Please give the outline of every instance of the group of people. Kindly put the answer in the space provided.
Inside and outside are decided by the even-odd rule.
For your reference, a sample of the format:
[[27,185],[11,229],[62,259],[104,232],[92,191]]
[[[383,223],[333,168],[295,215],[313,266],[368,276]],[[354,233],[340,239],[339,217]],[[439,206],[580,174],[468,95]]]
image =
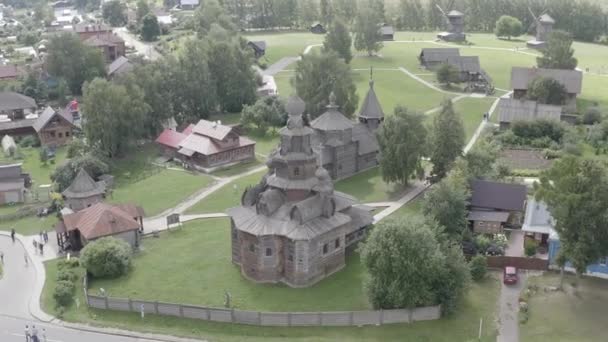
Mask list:
[[45,229],[44,231],[39,232],[39,241],[35,240],[34,238],[33,243],[34,249],[37,254],[38,250],[42,256],[44,253],[44,245],[49,242],[48,241],[48,234]]
[[26,325],[25,328],[25,334],[26,342],[45,342],[47,341],[45,328],[42,328],[42,332],[40,338],[38,335],[38,329],[33,325],[30,326]]

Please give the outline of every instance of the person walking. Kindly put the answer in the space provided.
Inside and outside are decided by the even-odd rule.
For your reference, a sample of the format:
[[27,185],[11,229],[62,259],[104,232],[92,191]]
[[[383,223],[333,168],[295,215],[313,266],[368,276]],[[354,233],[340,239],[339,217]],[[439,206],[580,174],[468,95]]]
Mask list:
[[38,246],[38,244],[37,242],[34,237],[33,242],[33,244],[35,253],[36,255],[39,247]]
[[13,227],[11,230],[11,238],[13,243],[15,243],[15,230]]
[[0,251],[0,264],[4,264],[4,255],[2,251]]
[[44,253],[44,244],[42,243],[39,244],[40,252],[41,257]]
[[47,243],[48,243],[48,233],[45,229],[43,232],[43,234],[44,242]]
[[32,342],[37,342],[39,341],[38,336],[38,329],[34,326],[36,325],[32,325],[31,338]]
[[25,334],[26,342],[29,342],[30,340],[30,331],[28,325],[25,325],[25,329],[24,334]]
[[24,252],[24,256],[25,264],[26,268],[28,265],[28,257],[27,252]]
[[42,342],[47,342],[46,332],[45,328],[42,328]]

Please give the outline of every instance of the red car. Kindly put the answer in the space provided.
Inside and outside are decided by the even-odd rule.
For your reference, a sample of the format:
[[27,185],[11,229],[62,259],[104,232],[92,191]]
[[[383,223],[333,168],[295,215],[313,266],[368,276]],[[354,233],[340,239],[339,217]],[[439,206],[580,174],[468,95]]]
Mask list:
[[504,268],[503,277],[503,283],[507,285],[512,285],[517,284],[518,280],[517,268],[512,266],[508,266]]

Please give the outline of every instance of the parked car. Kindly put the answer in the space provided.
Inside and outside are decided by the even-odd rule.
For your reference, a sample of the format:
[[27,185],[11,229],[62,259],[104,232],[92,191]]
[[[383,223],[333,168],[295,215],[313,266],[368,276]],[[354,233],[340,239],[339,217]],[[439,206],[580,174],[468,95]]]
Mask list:
[[513,285],[517,284],[518,280],[518,272],[516,267],[511,266],[507,266],[504,268],[503,277],[503,283],[507,285]]

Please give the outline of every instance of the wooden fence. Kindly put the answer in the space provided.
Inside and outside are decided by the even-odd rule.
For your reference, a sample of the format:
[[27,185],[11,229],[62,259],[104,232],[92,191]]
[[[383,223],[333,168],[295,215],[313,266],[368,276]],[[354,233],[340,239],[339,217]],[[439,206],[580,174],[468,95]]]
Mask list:
[[265,326],[349,326],[378,325],[396,323],[411,323],[416,321],[435,320],[441,318],[441,310],[440,305],[410,309],[363,311],[323,312],[266,312],[207,307],[151,301],[136,300],[121,298],[115,298],[104,296],[90,295],[87,290],[87,277],[85,275],[83,283],[85,298],[88,306],[97,309],[112,310],[171,316],[218,322]]
[[536,258],[518,257],[506,256],[487,256],[487,263],[488,267],[495,268],[503,268],[507,266],[512,266],[516,267],[520,269],[537,270],[548,270],[549,262],[550,261],[542,259]]

